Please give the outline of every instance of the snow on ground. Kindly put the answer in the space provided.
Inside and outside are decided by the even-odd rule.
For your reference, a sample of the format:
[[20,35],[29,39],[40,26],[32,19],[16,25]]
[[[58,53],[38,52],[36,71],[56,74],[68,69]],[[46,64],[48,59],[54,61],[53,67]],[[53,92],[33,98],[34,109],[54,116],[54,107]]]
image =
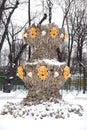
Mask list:
[[[24,97],[26,97],[27,92],[26,92],[22,90],[17,90],[17,91],[9,93],[4,93],[0,91],[0,114],[4,109],[4,112],[8,112],[1,115],[0,116],[0,130],[19,130],[17,129],[23,130],[27,130],[31,129],[34,130],[38,129],[39,130],[43,129],[55,130],[87,130],[87,93],[83,95],[82,92],[73,91],[69,91],[65,92],[61,91],[61,92],[63,96],[63,100],[61,101],[57,100],[46,102],[41,102],[40,104],[36,105],[30,104],[32,105],[25,106],[23,107],[20,103]],[[9,107],[12,112],[12,114],[7,111],[10,109],[6,109]],[[59,118],[59,113],[61,113],[62,117]],[[22,113],[25,112],[25,114]],[[56,119],[55,117],[56,115]]]

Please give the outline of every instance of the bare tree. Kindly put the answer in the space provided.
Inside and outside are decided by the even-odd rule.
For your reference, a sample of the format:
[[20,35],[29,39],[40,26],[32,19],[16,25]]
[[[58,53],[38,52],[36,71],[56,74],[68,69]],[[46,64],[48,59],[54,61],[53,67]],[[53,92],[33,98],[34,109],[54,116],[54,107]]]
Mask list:
[[41,1],[42,3],[43,13],[46,13],[48,16],[48,22],[51,23],[52,19],[52,13],[53,5],[54,5],[52,0],[45,0],[47,1],[43,0]]
[[16,74],[16,70],[18,65],[18,61],[19,61],[22,54],[27,45],[28,44],[22,44],[22,40],[18,40],[17,37],[19,32],[21,32],[22,28],[20,29],[15,29],[18,28],[11,23],[10,29],[8,31],[7,36],[7,40],[9,47],[9,51],[10,49],[8,59],[9,59],[8,64],[7,73],[6,71],[5,79],[5,83],[3,87],[3,91],[6,92],[10,92],[12,85],[14,78],[15,80]]
[[[6,4],[7,1],[7,3],[9,2],[7,0],[3,0],[0,7],[0,21],[3,25],[3,28],[4,32],[3,30],[1,38],[0,41],[1,39],[0,44],[0,51],[1,51],[3,44],[7,34],[8,28],[12,15],[17,7],[18,7],[19,3],[18,0],[16,0],[14,4],[10,2],[8,7],[8,4]],[[7,12],[8,12],[8,13],[7,14]]]
[[51,0],[47,0],[47,6],[49,13],[49,23],[51,23],[52,17],[52,10],[53,4]]
[[[30,0],[28,0],[28,22],[30,27],[31,23],[31,13],[30,10],[31,12],[30,7]],[[28,49],[28,62],[30,60],[31,52],[31,46],[29,46]]]
[[1,0],[0,3],[0,21],[1,21],[3,13],[5,9],[5,4],[7,0]]
[[75,40],[77,43],[77,58],[79,65],[79,71],[80,75],[82,72],[82,68],[83,68],[84,80],[83,94],[84,92],[85,94],[86,84],[86,67],[83,63],[82,55],[83,53],[83,48],[85,44],[86,42],[87,44],[87,16],[86,11],[87,11],[85,7],[84,9],[79,11],[79,9],[76,16],[76,22],[75,33],[76,31],[75,36]]
[[[55,2],[59,3],[58,4],[58,6],[60,6],[62,10],[63,14],[62,28],[64,28],[66,25],[67,29],[67,38],[68,42],[67,40],[68,44],[68,47],[67,45],[68,49],[68,55],[67,59],[68,57],[67,64],[69,67],[70,65],[71,56],[73,44],[73,38],[74,34],[73,33],[73,28],[74,26],[73,21],[71,26],[69,21],[70,21],[69,15],[73,5],[73,1],[75,0],[60,0],[62,1],[59,0]],[[60,54],[62,58],[62,54],[60,50],[58,52],[58,58]]]
[[83,63],[82,55],[83,53],[83,48],[84,46],[87,42],[87,13],[86,15],[87,10],[87,6],[84,5],[84,2],[82,0],[82,4],[83,6],[80,5],[80,7],[76,2],[75,0],[72,7],[73,11],[71,10],[69,11],[66,21],[68,33],[68,55],[69,53],[68,58],[68,65],[70,65],[70,59],[72,51],[73,43],[76,43],[77,45],[77,59],[79,66],[79,72],[81,75],[83,69],[84,78],[83,81],[84,79],[83,93],[85,93],[86,85],[86,68],[84,64]]

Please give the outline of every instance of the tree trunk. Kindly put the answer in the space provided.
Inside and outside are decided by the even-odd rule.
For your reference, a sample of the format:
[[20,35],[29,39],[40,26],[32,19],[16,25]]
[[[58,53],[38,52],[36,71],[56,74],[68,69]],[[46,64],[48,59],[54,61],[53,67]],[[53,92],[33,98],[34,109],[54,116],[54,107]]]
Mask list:
[[3,92],[9,93],[11,90],[13,82],[16,76],[16,70],[18,63],[18,61],[22,54],[27,45],[28,44],[24,44],[21,48],[17,56],[15,57],[17,58],[12,57],[12,53],[10,56],[9,54],[9,64],[10,64],[7,71],[5,81],[5,83],[3,87]]
[[5,30],[2,36],[1,42],[0,45],[0,51],[1,51],[5,38],[8,30],[8,26],[10,22],[11,17],[14,12],[14,11],[17,7],[19,3],[17,2],[19,1],[17,1],[14,7],[10,13],[7,19],[6,25],[5,26]]
[[0,8],[0,21],[2,18],[2,14],[5,8],[5,4],[7,0],[3,0],[1,5]]
[[85,94],[86,88],[86,70],[84,66],[83,71],[84,76],[83,79],[83,94]]
[[[29,27],[31,25],[31,21],[30,10],[30,0],[28,0],[28,15]],[[31,52],[31,46],[29,46],[28,49],[28,62],[30,60]]]

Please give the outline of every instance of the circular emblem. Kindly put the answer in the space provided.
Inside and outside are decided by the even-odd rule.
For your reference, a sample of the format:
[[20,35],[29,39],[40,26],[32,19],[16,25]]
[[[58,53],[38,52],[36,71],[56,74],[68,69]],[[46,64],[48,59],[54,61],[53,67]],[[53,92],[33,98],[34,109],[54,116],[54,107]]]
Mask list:
[[25,41],[27,41],[27,33],[23,32],[22,33],[22,37],[23,41],[27,42]]
[[22,66],[19,66],[17,69],[18,74],[19,78],[23,80],[25,75],[25,74],[24,70]]
[[29,34],[30,38],[34,38],[33,39],[37,37],[37,31],[35,27],[31,27],[29,30]]
[[67,65],[64,69],[63,74],[64,79],[67,80],[70,74],[70,69]]
[[56,37],[58,33],[58,29],[56,27],[52,27],[50,30],[50,34],[51,38],[54,38],[52,39],[56,38]]
[[38,69],[38,74],[37,72],[38,77],[42,80],[46,80],[46,79],[48,76],[48,68],[47,70],[46,66],[40,66]]

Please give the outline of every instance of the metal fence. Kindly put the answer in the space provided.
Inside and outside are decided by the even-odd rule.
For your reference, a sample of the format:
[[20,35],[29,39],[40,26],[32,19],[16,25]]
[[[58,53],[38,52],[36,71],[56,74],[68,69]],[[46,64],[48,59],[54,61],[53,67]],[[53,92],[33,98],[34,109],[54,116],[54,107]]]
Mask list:
[[[72,75],[65,83],[63,87],[64,90],[79,90],[77,91],[83,90],[84,83],[83,76],[76,75]],[[18,78],[16,78],[13,83],[11,89],[12,90],[14,91],[18,89],[18,90],[22,90],[20,89],[24,90],[26,89],[26,88],[23,82]],[[3,90],[3,88],[5,81],[5,76],[0,76],[0,90]],[[87,89],[87,78],[86,80],[86,91]]]
[[[84,84],[84,80],[83,76],[76,75],[72,75],[65,83],[63,89],[68,90],[79,90],[77,91],[83,90]],[[86,87],[85,85],[87,91],[87,77],[86,79]]]

